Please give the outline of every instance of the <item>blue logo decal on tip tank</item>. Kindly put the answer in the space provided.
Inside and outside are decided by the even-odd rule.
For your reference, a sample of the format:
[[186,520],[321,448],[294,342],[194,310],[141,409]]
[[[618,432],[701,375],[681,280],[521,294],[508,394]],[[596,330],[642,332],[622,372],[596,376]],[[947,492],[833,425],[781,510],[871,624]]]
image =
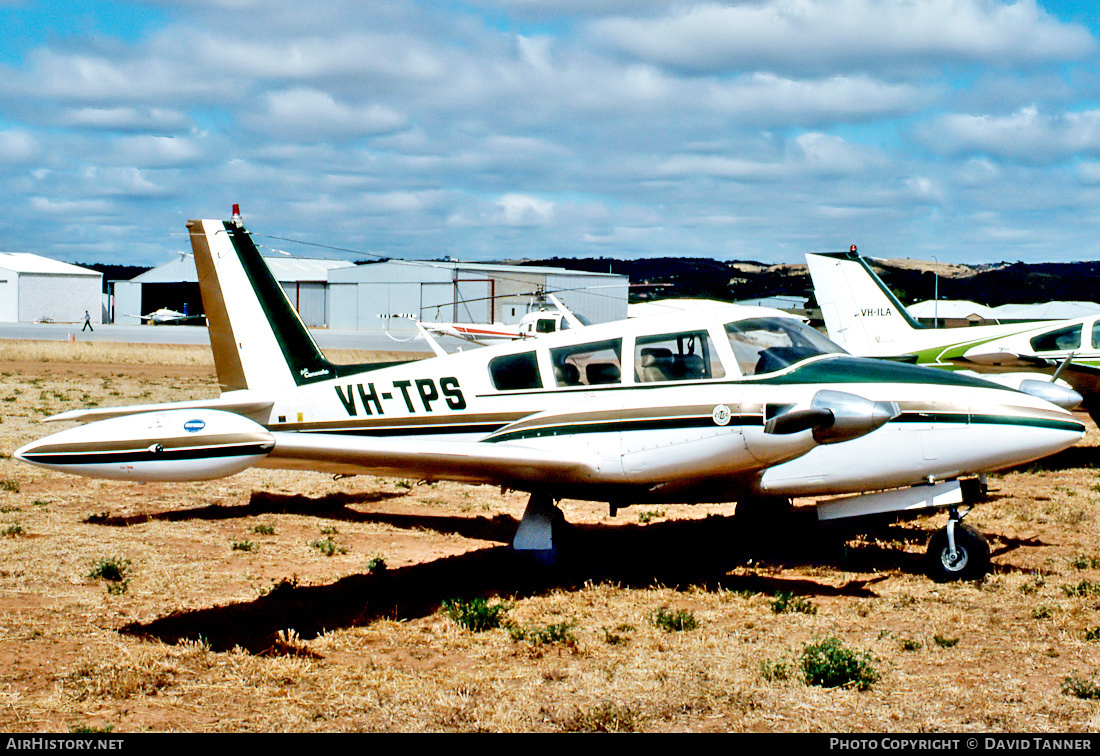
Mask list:
[[205,426],[205,422],[199,418],[187,421],[184,425],[184,429],[188,432],[193,433],[201,431]]

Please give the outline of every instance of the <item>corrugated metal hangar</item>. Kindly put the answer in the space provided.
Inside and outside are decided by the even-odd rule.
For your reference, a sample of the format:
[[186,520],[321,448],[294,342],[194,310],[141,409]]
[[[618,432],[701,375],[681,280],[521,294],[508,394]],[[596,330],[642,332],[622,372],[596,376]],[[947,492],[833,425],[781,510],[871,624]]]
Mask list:
[[86,310],[93,324],[102,322],[103,311],[102,298],[102,273],[29,253],[0,253],[0,322],[83,322]]
[[395,320],[384,326],[384,319],[394,314],[410,314],[426,322],[495,323],[516,324],[537,303],[539,291],[555,294],[564,305],[595,323],[626,318],[629,278],[622,275],[573,271],[560,268],[453,262],[428,262],[391,260],[332,270],[329,276],[331,311],[330,328],[373,330],[386,327],[393,331],[414,331],[412,323]]
[[[190,256],[180,254],[179,258],[151,269],[128,281],[114,281],[114,322],[123,324],[140,322],[139,317],[161,308],[168,308],[186,314],[200,314],[203,310],[194,262]],[[264,259],[308,327],[323,327],[329,324],[328,279],[329,272],[336,269],[356,267],[351,262],[335,260],[285,257],[270,257]]]
[[[502,323],[514,324],[538,304],[538,292],[552,292],[570,309],[596,323],[619,319],[627,316],[628,276],[572,271],[560,268],[444,262],[386,261],[356,265],[348,261],[267,256],[265,260],[307,326],[352,330],[387,330],[400,333],[416,331],[410,321],[387,317],[399,314],[411,314],[426,322]],[[120,324],[140,322],[140,316],[164,307],[189,315],[203,312],[194,263],[190,256],[183,255],[127,281],[113,281],[113,319]]]

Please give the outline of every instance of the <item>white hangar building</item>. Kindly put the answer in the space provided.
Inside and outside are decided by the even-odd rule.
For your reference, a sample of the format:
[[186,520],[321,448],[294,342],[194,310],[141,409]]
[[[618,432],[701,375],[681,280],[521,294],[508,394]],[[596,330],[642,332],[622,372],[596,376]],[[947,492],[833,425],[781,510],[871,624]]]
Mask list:
[[[194,262],[190,255],[181,255],[176,259],[145,272],[128,281],[116,281],[113,285],[113,321],[120,324],[140,324],[140,316],[165,307],[187,314],[200,314],[204,312]],[[329,327],[329,304],[328,278],[330,271],[356,267],[350,261],[273,256],[263,258],[308,327]]]
[[406,320],[389,320],[388,316],[400,314],[412,315],[424,322],[504,323],[515,324],[531,309],[538,309],[537,291],[551,292],[569,309],[595,323],[626,318],[629,278],[622,275],[567,270],[562,268],[489,264],[390,260],[331,270],[329,274],[330,327],[336,329],[414,331],[416,327]]
[[85,311],[89,313],[93,324],[102,323],[102,273],[29,253],[0,253],[0,322],[83,322]]

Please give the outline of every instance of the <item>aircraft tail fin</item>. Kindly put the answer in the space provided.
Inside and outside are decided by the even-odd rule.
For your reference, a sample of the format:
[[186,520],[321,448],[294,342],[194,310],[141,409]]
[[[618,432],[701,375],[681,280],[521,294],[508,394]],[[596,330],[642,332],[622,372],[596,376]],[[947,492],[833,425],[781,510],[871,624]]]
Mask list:
[[865,260],[855,252],[833,254],[807,254],[806,258],[816,297],[830,338],[851,353],[866,356],[883,356],[897,353],[905,336],[923,327],[913,319],[897,298],[873,271]]
[[217,374],[223,391],[248,389],[264,391],[281,390],[336,377],[342,370],[325,358],[265,262],[248,232],[235,214],[233,221],[191,220],[188,225]]

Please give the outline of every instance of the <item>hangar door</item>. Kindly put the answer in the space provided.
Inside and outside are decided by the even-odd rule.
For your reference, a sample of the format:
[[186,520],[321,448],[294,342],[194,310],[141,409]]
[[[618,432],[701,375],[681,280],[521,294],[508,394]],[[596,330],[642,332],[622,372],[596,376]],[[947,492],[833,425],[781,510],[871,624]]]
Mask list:
[[492,323],[495,318],[493,310],[493,282],[485,279],[459,279],[454,281],[420,284],[420,302],[419,307],[421,321],[428,322]]
[[299,314],[304,324],[308,327],[323,327],[327,325],[327,288],[326,284],[318,282],[287,282],[281,284],[288,298]]
[[120,323],[133,322],[132,318],[151,313],[158,309],[167,308],[189,315],[203,314],[205,312],[198,283],[194,282],[169,282],[165,283],[145,283],[141,285],[141,299],[140,312],[114,313]]

